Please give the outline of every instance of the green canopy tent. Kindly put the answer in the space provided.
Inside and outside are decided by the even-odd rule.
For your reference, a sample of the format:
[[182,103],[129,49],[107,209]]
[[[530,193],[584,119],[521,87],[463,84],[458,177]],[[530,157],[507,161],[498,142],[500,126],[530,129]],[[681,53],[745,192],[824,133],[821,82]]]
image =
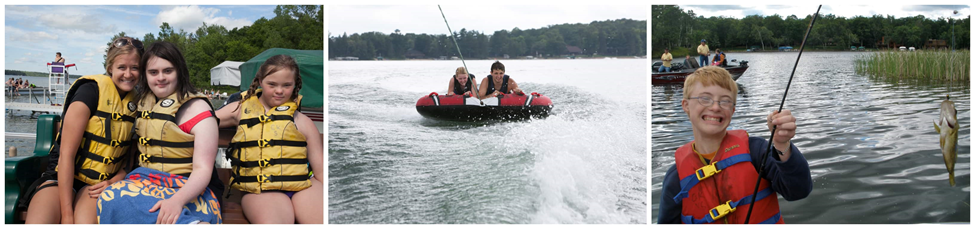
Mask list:
[[278,48],[271,48],[257,55],[244,63],[240,65],[241,80],[240,89],[245,92],[249,87],[260,67],[267,59],[273,56],[281,54],[288,55],[294,58],[298,63],[302,80],[302,86],[299,93],[302,95],[301,107],[323,107],[323,102],[324,94],[323,90],[324,72],[324,50],[301,50]]

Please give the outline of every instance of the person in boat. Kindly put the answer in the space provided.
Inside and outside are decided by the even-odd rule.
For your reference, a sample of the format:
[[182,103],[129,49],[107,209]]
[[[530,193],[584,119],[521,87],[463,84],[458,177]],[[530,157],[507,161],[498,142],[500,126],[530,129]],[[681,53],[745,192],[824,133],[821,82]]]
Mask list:
[[705,39],[701,39],[701,43],[697,48],[697,52],[700,56],[700,60],[699,63],[703,66],[708,64],[708,58],[710,54],[710,51]]
[[791,140],[796,134],[796,119],[788,109],[768,114],[766,123],[770,132],[774,125],[778,127],[772,141],[773,152],[769,153],[763,174],[757,173],[769,144],[764,138],[750,136],[745,130],[727,130],[735,110],[738,88],[728,71],[717,66],[707,66],[699,69],[687,77],[684,83],[683,99],[680,103],[691,122],[694,140],[676,149],[675,156],[676,164],[668,169],[665,175],[659,207],[658,223],[744,223],[757,180],[761,180],[749,223],[783,223],[778,204],[778,194],[788,201],[803,199],[813,190],[808,162]]
[[522,90],[518,86],[516,82],[509,76],[505,74],[505,66],[499,61],[495,61],[491,67],[491,74],[483,79],[479,88],[479,99],[484,99],[498,96],[504,94],[514,93],[523,94]]
[[140,61],[142,68],[136,94],[137,112],[135,127],[136,138],[134,143],[141,154],[137,158],[139,167],[130,172],[124,180],[111,184],[98,198],[98,215],[100,223],[146,224],[151,223],[173,224],[204,223],[221,223],[220,204],[216,193],[222,193],[223,186],[217,177],[214,168],[218,138],[217,123],[210,102],[192,86],[189,80],[189,72],[182,54],[172,42],[159,41],[149,47]]
[[143,52],[142,44],[139,40],[128,37],[121,37],[113,41],[108,51],[105,65],[106,75],[90,75],[79,78],[68,90],[62,114],[63,119],[51,150],[47,170],[28,189],[20,205],[27,208],[26,223],[61,223],[65,224],[78,223],[97,223],[96,204],[99,195],[112,183],[123,179],[126,172],[123,168],[123,163],[129,154],[135,110],[134,95],[132,91],[139,79],[140,73],[139,61]]
[[700,66],[696,59],[692,58],[690,55],[686,55],[683,66],[684,65],[686,68],[690,68],[695,69],[700,67]]
[[455,74],[449,82],[447,95],[459,94],[463,94],[465,96],[470,96],[474,95],[473,89],[478,86],[475,81],[476,77],[472,74],[469,74],[464,67],[458,67],[455,72]]
[[251,223],[264,223],[278,224],[303,223],[322,224],[324,211],[324,145],[322,136],[309,117],[298,111],[301,99],[299,94],[302,84],[299,68],[295,59],[287,55],[278,55],[268,58],[259,69],[249,89],[241,94],[241,100],[229,103],[216,112],[221,121],[220,128],[236,127],[237,130],[228,147],[227,154],[232,166],[231,187],[244,192],[241,202],[244,214]]
[[715,57],[712,59],[714,60],[712,64],[712,66],[716,66],[725,67],[727,66],[727,62],[726,55],[719,49],[715,49]]
[[671,62],[673,59],[673,57],[668,48],[665,48],[663,53],[660,59],[664,62],[663,63],[659,69],[658,71],[661,72],[670,72],[672,65],[671,67]]

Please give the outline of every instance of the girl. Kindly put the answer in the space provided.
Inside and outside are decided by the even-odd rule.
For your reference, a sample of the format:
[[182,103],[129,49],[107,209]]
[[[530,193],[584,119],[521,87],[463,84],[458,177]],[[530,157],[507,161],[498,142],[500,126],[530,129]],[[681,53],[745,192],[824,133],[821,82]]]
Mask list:
[[449,82],[448,85],[448,90],[446,95],[461,94],[465,96],[470,96],[474,95],[473,89],[478,86],[474,80],[474,75],[472,74],[469,75],[464,67],[458,67],[455,72],[455,74]]
[[128,37],[121,37],[113,41],[107,55],[105,67],[107,75],[93,75],[81,77],[72,85],[67,93],[60,130],[50,153],[48,170],[31,186],[21,204],[29,203],[26,223],[96,223],[96,199],[109,184],[123,179],[125,172],[121,167],[122,157],[128,152],[135,112],[134,93],[130,93],[140,78],[139,61],[143,52],[142,44],[139,40]]
[[223,189],[213,174],[214,162],[217,146],[217,124],[209,101],[190,84],[188,70],[182,55],[174,44],[167,42],[157,42],[148,48],[140,63],[145,66],[137,91],[138,110],[135,130],[138,137],[135,143],[141,153],[138,157],[140,167],[131,172],[124,180],[113,184],[100,196],[98,205],[100,223],[220,223],[220,205],[213,189]]
[[[231,180],[231,186],[245,193],[241,201],[245,216],[253,223],[323,223],[323,144],[322,137],[309,117],[297,111],[300,101],[299,91],[301,87],[301,79],[297,63],[292,57],[285,55],[278,55],[270,58],[261,66],[248,91],[243,93],[241,101],[231,103],[216,112],[222,127],[237,127],[237,131],[228,148],[228,156],[231,160],[233,173]],[[309,176],[309,163],[314,176]]]

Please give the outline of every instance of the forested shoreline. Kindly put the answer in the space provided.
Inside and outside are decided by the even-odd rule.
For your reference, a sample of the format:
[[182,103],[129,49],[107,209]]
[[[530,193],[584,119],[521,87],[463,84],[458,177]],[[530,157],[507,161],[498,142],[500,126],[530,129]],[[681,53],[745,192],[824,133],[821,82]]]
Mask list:
[[[500,30],[488,35],[481,31],[462,29],[454,33],[464,58],[476,59],[501,58],[507,55],[511,58],[528,56],[541,57],[558,57],[563,55],[584,56],[646,56],[647,25],[645,20],[617,19],[618,20],[595,21],[585,24],[580,23],[552,25],[543,28],[522,30],[516,27],[511,30]],[[453,40],[445,34],[429,34],[401,33],[397,30],[386,34],[382,32],[372,32],[335,35],[329,34],[329,58],[344,57],[355,57],[362,59],[433,59],[444,57],[459,56]]]

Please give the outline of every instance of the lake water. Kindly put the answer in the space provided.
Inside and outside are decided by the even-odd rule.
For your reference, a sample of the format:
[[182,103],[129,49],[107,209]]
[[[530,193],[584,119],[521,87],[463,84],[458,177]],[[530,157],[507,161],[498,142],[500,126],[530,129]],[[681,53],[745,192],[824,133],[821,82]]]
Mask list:
[[[931,123],[938,117],[940,103],[949,92],[946,85],[918,85],[911,83],[887,82],[854,73],[853,58],[862,53],[840,52],[805,52],[802,56],[785,105],[797,118],[798,132],[793,141],[809,162],[814,185],[813,191],[806,199],[790,202],[778,199],[785,223],[909,223],[970,222],[970,184],[970,92],[969,81],[951,87],[951,100],[955,101],[961,127],[958,142],[958,158],[955,165],[956,187],[949,186],[947,173],[939,146],[939,137]],[[767,139],[769,130],[765,126],[765,116],[779,106],[797,54],[791,53],[728,53],[728,59],[748,60],[751,67],[737,82],[740,88],[736,110],[729,128],[747,130],[751,135]],[[654,86],[651,90],[652,104],[652,162],[651,183],[652,202],[659,202],[661,185],[666,170],[674,164],[674,150],[692,140],[691,125],[680,106],[683,88]],[[651,222],[656,222],[657,214],[653,213]],[[654,212],[659,207],[653,203]]]
[[[329,61],[328,107],[329,223],[597,223],[647,223],[647,128],[646,85],[647,59],[618,59],[614,60],[503,60],[508,74],[527,92],[538,92],[552,98],[555,105],[549,118],[520,122],[482,123],[441,122],[424,118],[415,111],[416,100],[434,91],[443,94],[455,69],[463,64],[458,61]],[[467,61],[468,68],[479,80],[489,73],[492,60]]]

